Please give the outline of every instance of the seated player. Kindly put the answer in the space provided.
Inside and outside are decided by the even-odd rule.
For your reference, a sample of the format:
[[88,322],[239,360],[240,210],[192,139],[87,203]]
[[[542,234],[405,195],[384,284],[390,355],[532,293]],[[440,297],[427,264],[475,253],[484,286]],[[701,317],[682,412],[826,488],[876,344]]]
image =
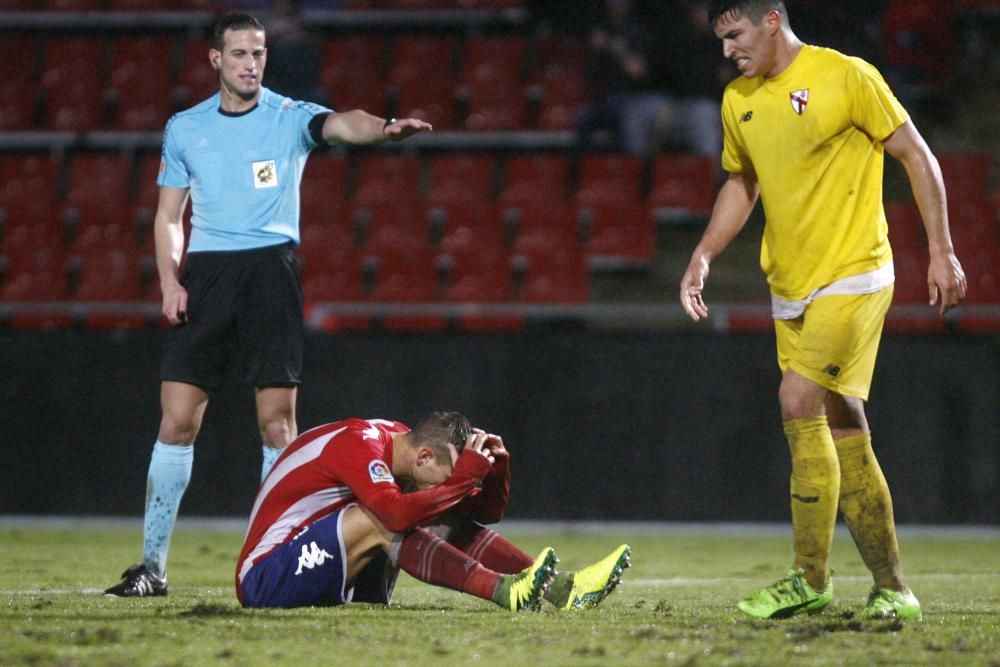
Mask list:
[[501,520],[509,498],[510,478],[509,455],[500,437],[473,428],[459,413],[435,412],[422,419],[412,431],[399,421],[350,419],[321,426],[302,434],[286,449],[262,485],[251,515],[247,536],[237,564],[236,585],[238,600],[246,607],[336,606],[350,601],[388,604],[400,569],[425,582],[474,595],[513,611],[539,609],[543,598],[562,610],[597,606],[615,587],[630,560],[630,547],[622,545],[606,558],[575,573],[557,573],[555,551],[549,547],[533,558],[484,525]]

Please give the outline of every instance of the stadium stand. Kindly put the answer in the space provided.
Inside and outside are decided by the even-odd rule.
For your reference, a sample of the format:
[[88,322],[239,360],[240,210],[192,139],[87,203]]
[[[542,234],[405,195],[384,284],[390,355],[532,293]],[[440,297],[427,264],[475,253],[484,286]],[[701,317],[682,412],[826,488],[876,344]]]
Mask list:
[[[302,267],[304,288],[315,326],[332,331],[376,326],[417,330],[523,328],[525,305],[547,305],[560,312],[602,300],[600,286],[622,268],[648,277],[639,301],[674,291],[651,283],[653,274],[673,278],[683,267],[659,268],[671,230],[703,225],[711,209],[719,177],[714,159],[682,154],[657,154],[647,159],[578,151],[572,132],[575,115],[589,100],[584,74],[585,36],[532,23],[527,2],[506,0],[347,0],[332,11],[328,2],[300,2],[304,21],[324,42],[318,82],[333,109],[363,108],[384,116],[418,116],[435,124],[435,135],[399,148],[318,151],[310,160],[302,184]],[[210,20],[232,4],[207,0],[0,0],[0,33],[8,50],[25,55],[0,84],[0,310],[9,326],[155,326],[148,312],[158,299],[152,233],[161,130],[169,115],[214,93],[218,80],[207,64]],[[1000,328],[1000,317],[981,315],[1000,304],[1000,248],[996,225],[1000,195],[992,171],[997,152],[988,146],[977,150],[946,150],[939,155],[948,188],[953,234],[970,281],[969,301],[987,309],[975,311],[976,328]],[[884,4],[885,64],[909,84],[949,91],[958,77],[953,55],[962,50],[959,18],[990,19],[998,7],[992,0],[962,0],[949,10],[956,23],[929,12],[930,0]],[[897,268],[896,302],[905,306],[926,303],[926,245],[915,205],[904,192],[886,205]],[[392,305],[424,303],[446,307],[425,318]],[[753,330],[761,318],[754,314],[730,318],[734,328]],[[491,312],[462,308],[476,303],[495,306]],[[915,43],[949,56],[926,61],[928,50]]]

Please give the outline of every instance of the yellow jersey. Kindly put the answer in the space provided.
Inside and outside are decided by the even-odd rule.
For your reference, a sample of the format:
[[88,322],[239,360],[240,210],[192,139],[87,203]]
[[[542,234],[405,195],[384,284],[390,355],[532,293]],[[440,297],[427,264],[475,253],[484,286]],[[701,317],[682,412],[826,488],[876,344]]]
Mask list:
[[910,118],[877,70],[865,61],[826,48],[804,45],[791,64],[776,77],[740,78],[728,84],[721,103],[724,132],[723,168],[730,173],[755,172],[766,218],[760,261],[774,296],[789,300],[801,299],[836,280],[878,269],[892,261],[882,200],[884,140]]

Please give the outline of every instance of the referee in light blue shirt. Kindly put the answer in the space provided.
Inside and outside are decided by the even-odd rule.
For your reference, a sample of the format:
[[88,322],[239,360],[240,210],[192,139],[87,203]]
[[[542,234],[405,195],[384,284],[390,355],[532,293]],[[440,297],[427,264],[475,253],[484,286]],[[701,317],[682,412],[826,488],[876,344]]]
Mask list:
[[[162,312],[173,326],[165,339],[161,368],[162,417],[148,472],[142,560],[124,571],[121,581],[104,594],[119,597],[167,595],[166,563],[177,510],[191,474],[193,448],[211,392],[221,387],[229,365],[240,356],[245,379],[255,387],[258,422],[263,440],[262,480],[284,448],[296,437],[295,403],[302,365],[302,293],[292,249],[299,243],[299,186],[307,157],[315,147],[329,143],[370,144],[402,139],[433,128],[417,119],[382,119],[358,109],[337,114],[319,105],[290,100],[261,86],[267,55],[264,26],[249,14],[233,13],[219,19],[208,61],[219,74],[220,90],[210,98],[172,117],[166,126],[158,183],[160,191],[154,227],[157,265],[163,297]],[[179,269],[184,247],[183,214],[190,195],[192,228],[183,275]]]

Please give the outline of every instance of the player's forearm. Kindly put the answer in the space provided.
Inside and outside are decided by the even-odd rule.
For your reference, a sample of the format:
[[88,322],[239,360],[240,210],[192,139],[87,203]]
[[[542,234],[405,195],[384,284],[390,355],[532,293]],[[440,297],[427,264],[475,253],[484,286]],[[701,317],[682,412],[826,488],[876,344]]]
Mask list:
[[156,261],[161,287],[179,282],[179,269],[184,243],[184,232],[181,220],[173,219],[163,213],[157,213],[154,224],[154,236]]
[[731,174],[719,191],[709,223],[699,243],[692,254],[693,258],[710,263],[716,257],[728,246],[744,227],[757,199],[756,179],[739,174]]
[[484,456],[470,452],[463,452],[456,464],[453,474],[444,483],[432,488],[404,494],[400,492],[380,494],[378,497],[366,499],[362,498],[362,502],[390,532],[405,532],[453,507],[477,488],[479,483],[489,471],[489,462]]
[[330,114],[325,121],[323,127],[323,138],[328,143],[343,143],[361,145],[374,144],[384,142],[388,138],[384,132],[386,120],[359,109]]
[[492,467],[489,474],[483,481],[481,492],[473,496],[466,497],[458,504],[456,511],[480,523],[487,524],[497,523],[502,520],[509,501],[510,487],[509,457],[497,461]]
[[931,255],[944,253],[949,254],[955,252],[949,230],[946,193],[939,165],[932,153],[928,152],[911,157],[903,162],[923,223],[928,241],[928,247]]

